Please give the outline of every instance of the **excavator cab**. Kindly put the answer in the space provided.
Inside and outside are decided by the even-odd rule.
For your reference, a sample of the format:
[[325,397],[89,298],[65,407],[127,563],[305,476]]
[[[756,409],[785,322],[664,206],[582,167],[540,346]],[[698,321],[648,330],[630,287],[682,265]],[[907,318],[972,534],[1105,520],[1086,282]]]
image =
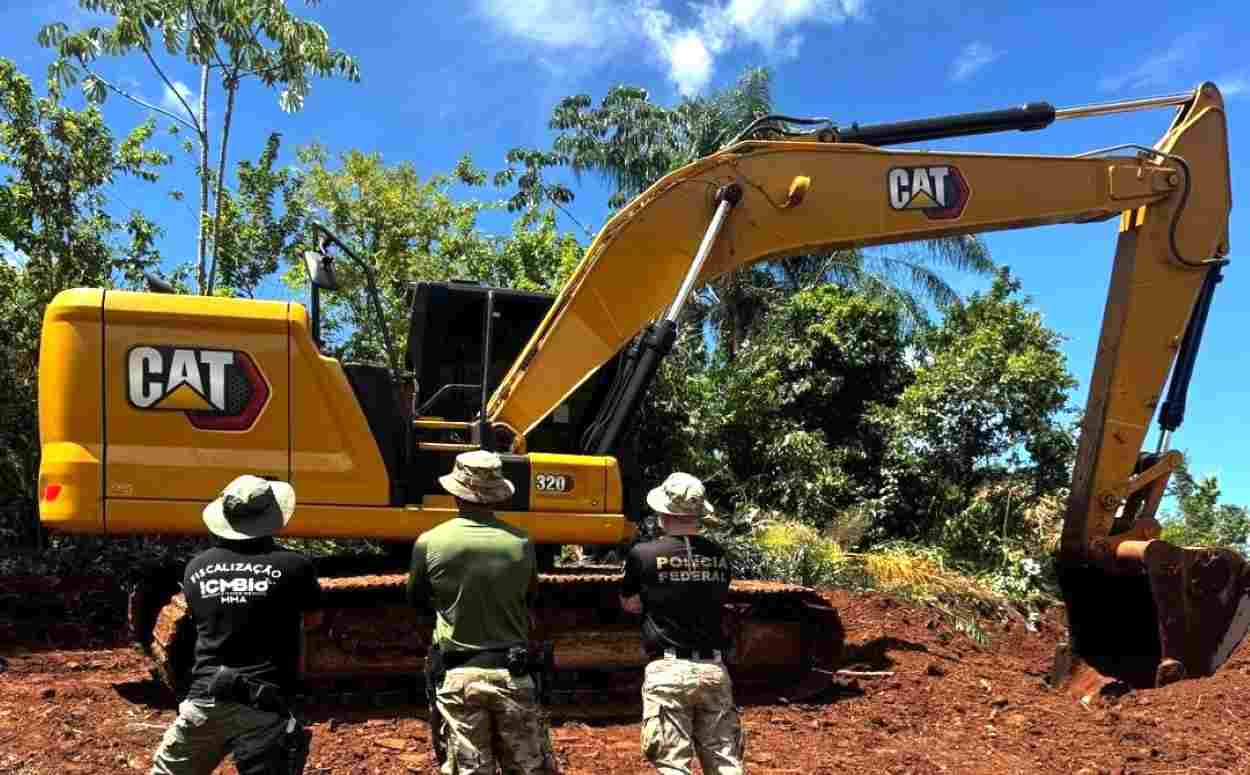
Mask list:
[[[409,290],[409,328],[404,367],[413,376],[405,391],[410,403],[413,433],[409,446],[412,456],[405,480],[410,502],[418,502],[423,495],[444,493],[436,478],[450,469],[456,453],[483,447],[499,452],[506,466],[523,456],[509,454],[511,439],[499,437],[500,431],[483,422],[485,400],[498,385],[555,300],[551,295],[485,286],[475,282],[416,282]],[[616,361],[612,361],[577,389],[527,436],[529,447],[551,453],[576,454],[615,373]]]

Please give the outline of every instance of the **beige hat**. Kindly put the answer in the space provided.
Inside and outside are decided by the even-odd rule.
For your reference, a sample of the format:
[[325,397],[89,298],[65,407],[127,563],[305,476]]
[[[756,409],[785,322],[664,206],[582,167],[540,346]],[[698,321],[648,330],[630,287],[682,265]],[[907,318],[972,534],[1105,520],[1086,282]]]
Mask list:
[[706,517],[714,513],[713,507],[705,498],[704,486],[700,480],[686,473],[676,472],[669,475],[661,485],[651,490],[647,496],[647,504],[656,512],[669,515]]
[[458,454],[451,473],[439,477],[440,484],[450,493],[464,500],[476,503],[488,504],[506,501],[515,494],[515,486],[502,475],[502,461],[497,454],[482,449]]
[[269,481],[253,475],[243,475],[230,482],[218,498],[209,504],[202,512],[203,522],[213,534],[228,540],[244,540],[270,536],[282,530],[291,519],[295,506],[295,492],[289,483],[278,481]]

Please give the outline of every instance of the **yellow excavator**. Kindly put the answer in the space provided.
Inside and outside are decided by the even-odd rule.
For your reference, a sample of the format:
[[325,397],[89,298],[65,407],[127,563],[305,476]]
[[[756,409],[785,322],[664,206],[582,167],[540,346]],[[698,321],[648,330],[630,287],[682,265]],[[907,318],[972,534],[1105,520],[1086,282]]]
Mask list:
[[[435,483],[459,451],[484,447],[500,452],[517,492],[499,513],[543,544],[616,545],[636,535],[644,484],[623,443],[693,289],[736,268],[766,259],[996,230],[1119,219],[1119,237],[1059,553],[1074,654],[1098,674],[1143,687],[1213,673],[1250,630],[1250,570],[1234,552],[1177,547],[1161,540],[1155,514],[1180,454],[1170,450],[1213,292],[1226,262],[1231,195],[1224,104],[1216,86],[1206,82],[1188,94],[1062,109],[1046,103],[898,123],[839,127],[825,120],[762,116],[723,150],[666,175],[611,217],[555,298],[462,282],[418,283],[411,287],[409,334],[402,358],[388,340],[386,366],[343,363],[322,353],[319,293],[335,290],[333,246],[359,261],[328,229],[319,228],[307,258],[312,310],[295,303],[84,289],[61,292],[45,313],[40,356],[41,520],[52,531],[113,534],[203,534],[200,511],[233,476],[246,472],[292,481],[300,504],[286,536],[408,541],[453,514],[455,504]],[[402,603],[402,576],[325,566],[325,623],[305,632],[305,677],[310,681],[419,675],[432,624]],[[634,692],[643,662],[635,619],[618,610],[616,569],[547,568],[536,610],[534,638],[554,644],[555,674],[571,692]],[[812,589],[743,581],[733,586],[727,618],[733,641],[729,663],[740,686],[799,679],[836,664],[844,635],[838,615]],[[884,149],[890,146],[999,131],[1040,130],[1055,121],[1153,108],[1174,108],[1173,122],[1155,146],[1119,145],[1072,156],[1004,155]],[[177,685],[188,667],[193,634],[181,596],[170,587],[132,599],[132,621],[168,681]],[[1163,431],[1155,451],[1142,450],[1156,408]],[[380,308],[367,262],[362,262],[380,322]]]

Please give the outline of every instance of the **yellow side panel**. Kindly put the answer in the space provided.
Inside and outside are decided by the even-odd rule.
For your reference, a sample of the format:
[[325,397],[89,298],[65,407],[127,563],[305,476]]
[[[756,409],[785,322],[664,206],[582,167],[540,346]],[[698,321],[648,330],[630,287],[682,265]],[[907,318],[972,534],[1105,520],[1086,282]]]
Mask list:
[[[174,498],[198,502],[194,509],[215,497],[229,480],[244,473],[283,479],[290,478],[287,303],[192,296],[109,291],[105,298],[105,363],[106,495],[111,498]],[[267,393],[249,427],[240,431],[196,428],[185,408],[179,375],[203,382],[212,374],[202,352],[242,352],[254,365]],[[221,389],[199,384],[205,400],[226,400]],[[110,532],[127,532],[125,517],[107,525]]]
[[389,503],[389,479],[378,447],[354,393],[338,361],[321,355],[312,341],[308,316],[303,306],[294,304],[290,308],[290,335],[291,405],[292,483],[299,503],[385,505]]
[[[605,511],[609,499],[607,491],[609,469],[617,466],[614,458],[542,453],[528,453],[531,464],[531,479],[529,483],[530,510],[540,512],[600,512]],[[516,487],[523,487],[526,483],[516,482]]]
[[[75,289],[60,292],[46,309],[40,343],[38,398],[39,427],[42,450],[39,475],[40,519],[45,527],[59,531],[98,533],[104,528],[102,487],[103,432],[102,419],[102,312],[104,292],[97,289]],[[61,489],[54,501],[43,500],[43,494],[49,484],[60,485]]]
[[[282,536],[286,537],[361,538],[408,541],[455,515],[455,507],[344,507],[300,504]],[[539,513],[499,512],[500,518],[526,530],[536,543],[612,544],[627,540],[634,535],[634,525],[620,514]],[[113,499],[109,507],[110,530],[121,532],[202,535],[206,532],[200,518],[201,504],[184,501],[164,500]]]

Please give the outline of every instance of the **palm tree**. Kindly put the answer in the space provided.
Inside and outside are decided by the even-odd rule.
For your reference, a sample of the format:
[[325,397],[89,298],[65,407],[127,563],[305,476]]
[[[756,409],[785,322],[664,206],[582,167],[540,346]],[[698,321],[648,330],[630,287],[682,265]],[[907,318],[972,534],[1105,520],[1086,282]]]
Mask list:
[[[615,188],[608,205],[619,208],[669,172],[721,149],[753,120],[772,113],[771,76],[766,68],[748,69],[733,87],[706,96],[685,98],[673,108],[651,103],[646,89],[630,86],[613,87],[596,108],[587,94],[564,98],[555,108],[549,126],[559,132],[552,148],[578,177],[590,171],[603,177]],[[690,307],[693,319],[710,321],[730,360],[776,296],[816,283],[828,282],[895,298],[903,312],[905,326],[925,325],[928,305],[943,309],[959,296],[938,272],[939,268],[989,275],[995,267],[982,241],[972,235],[911,243],[888,250],[844,250],[822,255],[792,257],[737,270],[710,284],[710,298]]]

